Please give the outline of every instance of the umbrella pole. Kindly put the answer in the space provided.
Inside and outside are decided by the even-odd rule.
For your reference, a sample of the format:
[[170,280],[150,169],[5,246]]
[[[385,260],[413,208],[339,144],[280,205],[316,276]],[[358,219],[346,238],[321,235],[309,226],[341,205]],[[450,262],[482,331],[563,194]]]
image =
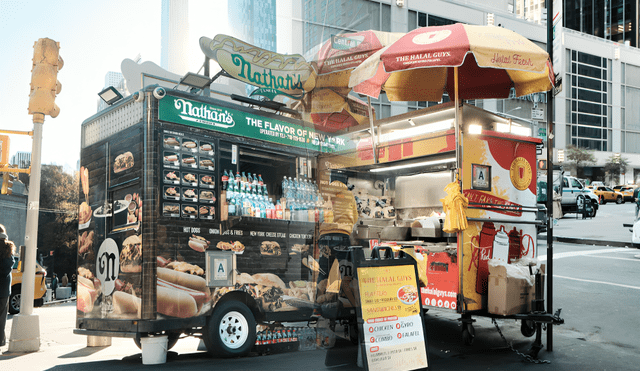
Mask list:
[[459,107],[458,84],[458,67],[454,67],[454,98],[455,108],[454,125],[455,131],[456,153],[456,166],[457,180],[459,181],[461,180],[460,167],[461,169],[460,149],[460,138]]
[[371,97],[367,96],[368,110],[369,119],[371,135],[372,143],[372,149],[373,153],[374,165],[378,163],[376,146],[375,133],[373,121],[373,116],[370,98]]

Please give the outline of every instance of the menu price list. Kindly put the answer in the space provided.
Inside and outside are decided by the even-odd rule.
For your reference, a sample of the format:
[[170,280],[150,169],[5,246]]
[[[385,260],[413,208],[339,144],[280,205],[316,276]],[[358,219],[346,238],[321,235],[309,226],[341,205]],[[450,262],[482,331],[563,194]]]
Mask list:
[[163,145],[162,158],[163,169],[162,173],[163,193],[163,207],[162,212],[164,217],[207,220],[215,220],[216,213],[215,208],[216,198],[214,193],[215,185],[215,162],[214,158],[215,148],[213,141],[187,136],[183,133],[169,131],[165,131],[162,136]]
[[420,305],[414,265],[400,265],[398,266],[368,267],[358,267],[358,282],[360,290],[360,296],[367,364],[371,370],[412,370],[426,368],[428,364],[422,317],[420,315]]

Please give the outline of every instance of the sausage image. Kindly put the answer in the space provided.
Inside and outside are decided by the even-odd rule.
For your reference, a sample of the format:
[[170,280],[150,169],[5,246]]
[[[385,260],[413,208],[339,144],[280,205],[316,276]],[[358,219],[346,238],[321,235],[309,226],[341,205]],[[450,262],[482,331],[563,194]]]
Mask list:
[[[195,299],[185,291],[166,287],[159,285],[157,287],[157,311],[161,314],[174,317],[185,318],[192,317],[197,314],[197,304]],[[165,268],[160,268],[157,270],[164,269]]]
[[207,292],[208,288],[205,279],[201,277],[182,272],[175,271],[167,268],[157,267],[157,277],[160,279],[192,289],[197,290],[203,292]]
[[125,292],[119,291],[114,291],[112,296],[114,311],[116,314],[133,313],[139,313],[141,306],[141,299],[130,294]]

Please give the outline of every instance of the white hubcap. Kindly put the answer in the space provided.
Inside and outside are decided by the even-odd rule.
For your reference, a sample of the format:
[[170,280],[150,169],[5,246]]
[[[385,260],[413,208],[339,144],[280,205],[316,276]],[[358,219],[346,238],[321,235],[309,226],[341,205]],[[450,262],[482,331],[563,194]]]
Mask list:
[[249,330],[247,320],[241,313],[234,311],[228,313],[221,319],[219,329],[219,335],[223,344],[229,348],[234,349],[239,348],[245,344],[249,335]]

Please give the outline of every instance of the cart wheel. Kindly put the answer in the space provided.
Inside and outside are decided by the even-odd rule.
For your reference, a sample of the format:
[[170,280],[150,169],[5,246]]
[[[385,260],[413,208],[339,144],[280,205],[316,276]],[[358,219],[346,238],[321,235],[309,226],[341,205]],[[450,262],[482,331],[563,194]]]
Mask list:
[[243,356],[248,354],[255,343],[256,337],[256,322],[253,314],[249,308],[243,303],[235,300],[231,300],[219,304],[207,322],[206,326],[203,330],[203,340],[210,355],[229,357]]
[[530,320],[522,320],[521,323],[521,332],[523,336],[528,337],[532,337],[536,332],[536,327],[534,322]]
[[[178,341],[181,334],[179,333],[174,332],[170,332],[169,334],[168,332],[168,337],[167,350],[170,350],[177,342]],[[141,343],[140,338],[141,340],[141,335],[139,332],[134,339],[134,341],[136,345],[140,350],[141,348]]]
[[474,328],[472,324],[464,324],[463,322],[462,338],[465,345],[472,345],[475,337],[475,332]]

